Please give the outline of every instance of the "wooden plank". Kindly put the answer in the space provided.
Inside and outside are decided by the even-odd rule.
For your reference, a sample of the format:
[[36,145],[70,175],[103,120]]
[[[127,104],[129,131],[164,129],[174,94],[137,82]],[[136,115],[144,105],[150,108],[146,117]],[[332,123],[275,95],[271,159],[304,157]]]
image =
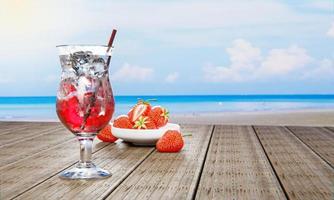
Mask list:
[[57,127],[50,130],[47,133],[34,138],[27,138],[23,137],[19,142],[14,143],[0,147],[0,170],[4,166],[17,161],[24,158],[33,156],[35,154],[59,144],[69,140],[75,137],[72,133],[63,127]]
[[334,134],[331,133],[331,131],[324,128],[318,127],[307,127],[289,126],[288,129],[307,145],[310,148],[314,151],[329,164],[333,169],[334,167]]
[[20,125],[30,123],[34,123],[36,122],[22,121],[0,121],[0,126],[3,125],[7,125],[5,126],[10,125]]
[[20,130],[14,131],[10,131],[10,132],[6,134],[0,135],[0,146],[5,146],[17,143],[18,142],[26,140],[28,138],[35,138],[41,136],[39,135],[47,134],[51,131],[55,129],[59,129],[63,127],[59,124],[51,124],[38,123],[34,124],[31,124],[31,126],[25,128]]
[[58,126],[61,126],[61,124],[57,122],[20,122],[22,123],[17,122],[16,123],[2,124],[4,123],[0,124],[0,126],[1,130],[0,135],[3,135],[16,132],[16,130],[27,130],[25,129],[34,130],[38,130],[42,128],[46,128]]
[[94,162],[99,166],[110,171],[113,175],[109,178],[96,181],[85,181],[63,180],[56,176],[49,179],[37,186],[19,196],[18,199],[57,199],[100,199],[108,194],[110,190],[116,187],[154,150],[154,147],[135,147],[125,143],[119,143],[116,145],[114,144],[110,145],[94,154]]
[[[79,158],[79,142],[75,139],[70,140],[70,141],[60,144],[29,157],[5,166],[0,169],[1,178],[0,183],[0,191],[2,199],[10,199],[27,190],[35,186],[68,167],[74,164]],[[94,151],[97,151],[109,144],[107,143],[103,143],[96,140],[94,143]],[[19,152],[19,146],[18,149]]]
[[280,199],[286,199],[285,195],[258,140],[251,126],[216,126],[212,139],[200,182],[197,193],[196,199]]
[[333,132],[331,133],[334,134],[334,127],[325,127]]
[[60,123],[40,122],[33,123],[31,122],[20,122],[22,123],[16,122],[11,122],[9,123],[1,123],[0,126],[0,137],[1,139],[1,135],[5,135],[7,134],[14,133],[31,128],[31,127],[40,128],[47,128],[51,126],[54,126]]
[[334,192],[334,172],[332,168],[288,130],[284,127],[274,127],[256,126],[255,130],[266,152],[271,163],[289,198],[290,199],[299,199],[303,200],[312,199],[332,199]]
[[5,130],[9,130],[17,127],[21,127],[38,126],[50,126],[56,125],[61,123],[57,122],[26,122],[24,121],[20,122],[4,121],[0,121],[0,125],[1,131]]
[[14,130],[21,130],[29,126],[31,125],[28,123],[22,123],[18,124],[14,123],[0,123],[0,135],[6,134]]
[[200,126],[183,126],[181,131],[185,134],[192,133],[192,137],[185,137],[185,145],[183,150],[179,153],[160,153],[156,151],[149,157],[123,182],[106,198],[109,199],[189,199],[193,197],[199,178],[205,156],[212,132],[213,126]]
[[26,124],[26,122],[16,121],[0,121],[0,126],[6,126],[10,125],[8,126],[13,125],[19,125]]
[[37,123],[40,123],[38,122],[33,122],[17,121],[0,121],[0,126],[1,128],[6,127],[12,127],[25,125],[29,125]]

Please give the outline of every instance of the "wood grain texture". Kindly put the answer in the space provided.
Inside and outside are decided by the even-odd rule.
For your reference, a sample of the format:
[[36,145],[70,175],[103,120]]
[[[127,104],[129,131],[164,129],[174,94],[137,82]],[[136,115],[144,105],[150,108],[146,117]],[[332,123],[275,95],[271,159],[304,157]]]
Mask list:
[[76,139],[59,123],[21,122],[0,122],[0,140],[3,144],[0,148],[0,199],[10,199],[15,197],[19,199],[169,199],[194,199],[196,194],[198,199],[285,199],[285,194],[290,199],[334,199],[334,172],[329,163],[333,161],[333,146],[334,128],[290,127],[277,127],[255,126],[256,135],[250,126],[217,126],[212,134],[213,126],[197,125],[182,126],[183,134],[194,133],[192,137],[185,137],[186,144],[184,149],[179,153],[158,153],[151,147],[135,147],[126,143],[108,144],[95,140],[93,160],[100,166],[112,172],[113,176],[107,179],[95,181],[68,181],[60,179],[57,175],[65,169],[74,165],[79,157],[79,145]]
[[[79,158],[79,142],[75,139],[71,139],[71,140],[35,154],[34,155],[5,166],[0,169],[0,174],[1,178],[0,182],[1,196],[2,199],[9,199],[14,197],[27,190],[28,189],[33,187],[58,173],[60,171],[74,164]],[[94,140],[94,152],[108,145],[107,143],[102,143]]]
[[38,137],[41,135],[48,134],[49,132],[54,130],[64,128],[59,124],[52,124],[52,125],[48,123],[44,124],[45,123],[38,123],[34,124],[31,124],[30,126],[10,131],[8,133],[0,135],[0,147],[4,147],[13,144],[30,139]]
[[331,131],[332,131],[333,136],[334,134],[334,127],[325,127],[328,129]]
[[41,125],[50,125],[59,123],[57,122],[34,122],[18,121],[0,121],[0,126],[1,128],[5,128],[5,129],[17,127],[22,126],[30,126],[38,124]]
[[334,187],[334,172],[332,168],[288,130],[284,127],[276,127],[256,126],[255,130],[271,162],[273,167],[283,186],[290,200],[291,199],[298,199],[302,200],[315,199],[333,199]]
[[48,127],[57,125],[61,125],[60,124],[59,122],[8,122],[0,121],[0,135],[5,134],[9,132],[13,132],[18,129],[30,128],[34,126],[44,127]]
[[12,132],[25,129],[28,128],[30,128],[28,127],[32,125],[29,123],[18,123],[20,124],[14,123],[6,123],[0,122],[0,135],[7,134],[11,132]]
[[53,177],[18,197],[17,199],[31,200],[44,199],[83,199],[100,199],[109,194],[111,190],[119,185],[122,180],[123,180],[155,149],[151,147],[142,147],[140,148],[131,146],[125,143],[120,143],[116,144],[112,144],[104,148],[93,155],[93,162],[102,168],[110,171],[113,175],[109,178],[101,180],[89,181],[80,180],[76,181],[63,180],[56,176]]
[[258,140],[251,126],[216,126],[212,139],[200,182],[197,193],[196,199],[265,199],[286,199],[285,195]]
[[21,121],[23,122],[19,121],[0,121],[0,126],[6,126],[7,127],[19,125],[25,125],[29,123],[30,122],[25,122]]
[[183,134],[192,133],[192,137],[185,137],[185,145],[183,150],[179,153],[160,153],[156,151],[149,157],[118,187],[110,195],[107,199],[191,199],[194,195],[196,186],[198,182],[207,147],[212,133],[212,126],[183,126],[182,129]]
[[292,126],[288,126],[289,130],[301,140],[310,148],[314,151],[329,164],[333,169],[334,167],[334,134],[331,133],[331,131],[324,128],[318,127],[308,127]]
[[24,158],[33,156],[35,154],[59,144],[74,138],[75,136],[69,131],[63,127],[55,127],[49,130],[46,134],[39,135],[38,137],[32,138],[25,138],[25,140],[21,140],[18,142],[0,147],[0,170],[4,166],[17,161]]

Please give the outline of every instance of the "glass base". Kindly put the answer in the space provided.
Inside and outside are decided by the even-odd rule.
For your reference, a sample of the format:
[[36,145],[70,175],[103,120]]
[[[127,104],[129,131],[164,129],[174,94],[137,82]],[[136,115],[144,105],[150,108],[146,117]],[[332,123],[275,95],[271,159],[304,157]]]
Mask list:
[[111,176],[111,173],[96,166],[92,163],[91,162],[87,163],[83,163],[79,162],[76,166],[70,169],[66,170],[60,174],[60,178],[65,179],[100,179],[107,178]]

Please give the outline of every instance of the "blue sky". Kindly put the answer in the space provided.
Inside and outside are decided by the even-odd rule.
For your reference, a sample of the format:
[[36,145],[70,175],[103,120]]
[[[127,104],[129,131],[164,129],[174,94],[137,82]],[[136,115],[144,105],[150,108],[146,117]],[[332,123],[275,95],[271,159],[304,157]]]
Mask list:
[[0,96],[20,96],[55,95],[61,71],[55,46],[59,44],[106,44],[112,28],[118,28],[118,33],[114,42],[115,48],[110,70],[112,85],[115,95],[162,94],[267,94],[334,93],[334,1],[282,1],[260,0],[249,1],[243,0],[229,1],[217,0],[199,1],[189,0],[155,1],[151,0],[137,1],[80,1],[76,0],[44,1],[32,0],[20,1],[0,0]]

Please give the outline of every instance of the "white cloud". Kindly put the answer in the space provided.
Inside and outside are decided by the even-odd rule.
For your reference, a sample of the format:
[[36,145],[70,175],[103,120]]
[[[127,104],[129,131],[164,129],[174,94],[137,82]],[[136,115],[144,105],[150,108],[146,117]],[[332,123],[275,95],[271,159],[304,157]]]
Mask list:
[[320,78],[321,80],[325,80],[325,79],[334,81],[333,80],[334,74],[334,61],[329,59],[324,59],[317,63],[316,67],[306,72],[305,73],[302,78],[305,79],[310,79],[315,80]]
[[229,55],[232,65],[233,68],[237,68],[241,70],[246,70],[253,69],[253,64],[261,60],[261,52],[259,48],[257,48],[253,47],[251,43],[242,39],[237,39],[233,41],[233,47],[225,49]]
[[[198,0],[186,1],[153,1],[149,0],[133,1],[113,0],[115,1],[61,0],[56,1],[48,0],[26,0],[21,2],[9,0],[0,0],[0,44],[0,74],[6,74],[13,79],[26,79],[34,76],[35,71],[40,71],[46,74],[59,73],[59,63],[55,45],[62,43],[90,43],[94,44],[105,43],[113,27],[118,29],[115,54],[124,55],[119,57],[122,63],[125,56],[129,61],[131,56],[148,55],[152,52],[161,53],[165,45],[175,46],[190,50],[191,46],[200,47],[222,46],[235,37],[244,37],[257,38],[257,42],[262,42],[267,39],[277,37],[277,41],[284,43],[297,35],[308,38],[304,43],[314,42],[313,38],[318,36],[318,32],[330,23],[331,19],[326,15],[313,12],[306,12],[296,9],[289,3],[272,0],[246,0],[230,1],[212,0],[202,1]],[[241,81],[247,79],[246,73],[254,70],[263,59],[259,49],[241,41],[239,50],[245,52],[240,55],[232,50],[229,54],[237,59],[229,66],[216,68],[208,66],[206,70],[214,72],[214,80],[220,81],[226,78]],[[328,9],[328,3],[315,6]],[[157,58],[153,58],[155,63],[162,62],[158,55]],[[38,78],[30,78],[29,83],[37,82]],[[203,49],[204,54],[209,53],[213,49]],[[238,56],[244,56],[244,61]],[[123,76],[116,74],[115,78]],[[183,49],[177,51],[182,53]]]
[[106,25],[115,24],[121,28],[141,29],[143,32],[146,29],[153,29],[198,28],[218,28],[246,24],[266,24],[274,22],[292,22],[304,20],[286,5],[278,2],[265,0],[255,0],[251,2],[246,0],[234,1],[221,1],[217,0],[199,1],[195,1],[190,2],[184,1],[142,1],[138,2],[118,1],[99,3],[85,3],[87,7],[98,9],[100,13],[104,13],[101,19],[108,19],[108,21],[101,23]]
[[237,39],[232,42],[232,47],[226,49],[230,59],[231,63],[229,66],[211,66],[211,65],[203,67],[205,79],[214,82],[222,82],[231,80],[232,81],[244,81],[252,78],[251,73],[253,73],[256,68],[261,60],[261,50],[255,47],[249,42],[245,40],[241,39]]
[[315,0],[317,1],[310,2],[307,6],[311,8],[314,8],[319,9],[325,11],[333,11],[334,5],[333,1],[329,0]]
[[204,70],[204,75],[206,80],[213,82],[230,81],[243,81],[251,79],[254,77],[254,72],[259,64],[262,58],[260,49],[255,47],[249,42],[245,40],[241,39],[237,39],[233,41],[233,46],[226,49],[227,54],[228,53],[231,63],[229,66],[205,66],[203,70]]
[[232,47],[226,49],[230,59],[231,63],[229,66],[213,66],[211,65],[203,67],[205,79],[211,82],[239,81],[243,81],[247,79],[247,80],[252,78],[251,73],[253,73],[256,67],[261,59],[261,53],[260,49],[253,47],[252,44],[245,40],[241,39],[238,39],[233,41]]
[[153,77],[154,70],[151,68],[144,67],[140,67],[135,65],[131,65],[127,63],[125,63],[119,70],[113,73],[112,73],[111,77],[112,81],[129,82],[135,81],[139,81],[142,82],[151,80]]
[[334,22],[333,22],[330,28],[327,32],[327,36],[332,37],[334,37]]
[[[61,0],[57,1],[43,0],[27,0],[19,4],[15,1],[7,0],[3,0],[0,9],[0,23],[2,28],[0,40],[1,44],[8,51],[17,49],[17,47],[30,49],[42,45],[41,49],[51,46],[58,42],[76,42],[73,36],[80,35],[91,32],[95,34],[109,32],[112,27],[119,28],[120,31],[129,30],[145,33],[149,37],[159,37],[163,40],[173,39],[188,40],[181,37],[189,37],[189,31],[182,36],[181,33],[173,34],[163,34],[167,30],[201,29],[206,31],[209,29],[216,29],[230,27],[256,26],[263,25],[287,24],[320,22],[327,18],[323,16],[314,16],[310,13],[302,15],[289,7],[289,5],[280,2],[264,0],[255,0],[251,2],[246,0],[232,1],[221,1],[217,0],[199,1],[195,0],[191,2],[183,1],[142,1],[138,2],[122,1],[89,1]],[[202,33],[202,40],[206,40]],[[215,38],[219,38],[218,34]],[[80,21],[85,23],[78,23]]]
[[226,49],[230,59],[231,64],[227,66],[207,66],[203,67],[204,77],[207,81],[214,82],[223,82],[234,81],[238,82],[259,79],[268,79],[273,77],[277,77],[290,74],[306,67],[312,60],[312,59],[303,48],[293,45],[285,49],[272,49],[267,56],[263,57],[259,48],[253,47],[251,43],[242,39],[238,39],[233,42],[233,46]]
[[171,83],[175,82],[179,77],[179,73],[178,72],[174,72],[169,74],[168,74],[165,79],[166,82]]
[[[20,3],[9,0],[2,0],[0,8],[0,23],[2,30],[0,34],[0,56],[5,57],[16,55],[27,56],[23,59],[37,59],[36,55],[48,51],[49,55],[55,53],[54,46],[61,43],[104,43],[110,31],[114,27],[119,28],[119,34],[132,33],[137,33],[136,41],[140,36],[144,40],[153,38],[171,45],[190,46],[195,45],[199,46],[214,45],[223,39],[221,31],[226,32],[225,28],[233,27],[238,31],[244,27],[266,27],[271,26],[268,31],[252,31],[259,35],[265,33],[269,35],[273,32],[282,31],[282,24],[289,24],[296,28],[296,23],[301,24],[305,23],[310,24],[314,27],[327,21],[328,17],[309,13],[298,13],[285,3],[269,0],[255,0],[250,2],[246,0],[230,1],[209,0],[205,1],[142,1],[138,2],[126,1],[91,1],[61,0],[57,1],[45,0],[26,0]],[[130,54],[142,52],[145,47],[142,43],[134,45],[126,43],[132,43],[134,39],[122,39],[121,51]],[[31,56],[26,54],[30,52],[38,52]]]
[[313,60],[312,59],[307,53],[306,50],[297,46],[293,45],[286,49],[272,49],[269,53],[267,57],[262,61],[261,66],[257,71],[256,73],[260,75],[284,75],[304,67]]

